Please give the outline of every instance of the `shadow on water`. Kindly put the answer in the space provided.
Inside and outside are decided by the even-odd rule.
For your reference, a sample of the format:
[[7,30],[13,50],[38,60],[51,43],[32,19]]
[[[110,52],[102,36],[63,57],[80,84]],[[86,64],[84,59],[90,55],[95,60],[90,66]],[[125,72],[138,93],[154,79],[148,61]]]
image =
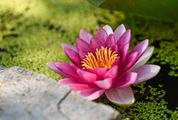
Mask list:
[[163,65],[162,64],[161,69],[159,73],[156,77],[151,80],[148,81],[147,84],[153,86],[153,87],[157,87],[159,85],[157,84],[163,85],[163,88],[166,92],[165,97],[164,97],[167,102],[168,102],[168,108],[172,110],[173,110],[177,109],[175,108],[178,107],[178,93],[177,95],[178,87],[178,78],[174,77],[168,75],[168,73],[170,70],[170,66],[168,65]]

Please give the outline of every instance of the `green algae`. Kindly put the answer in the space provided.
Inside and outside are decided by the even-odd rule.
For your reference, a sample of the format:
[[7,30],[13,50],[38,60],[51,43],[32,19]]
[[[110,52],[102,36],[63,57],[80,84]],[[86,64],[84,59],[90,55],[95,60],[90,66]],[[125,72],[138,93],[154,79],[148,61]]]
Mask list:
[[119,110],[122,115],[122,119],[125,120],[177,120],[178,118],[178,111],[176,110],[169,110],[167,106],[167,102],[164,100],[165,92],[162,88],[161,84],[156,87],[153,87],[144,83],[138,85],[137,85],[136,85],[133,87],[136,100],[137,101],[133,104],[129,106],[118,106],[114,104],[107,100],[108,99],[104,96],[101,98],[97,100],[97,102],[101,102],[112,106],[114,108],[118,110]]
[[[108,24],[115,28],[120,24],[123,23],[132,30],[132,39],[131,46],[146,38],[150,39],[150,45],[155,46],[155,51],[149,63],[155,63],[167,68],[169,70],[164,73],[162,72],[159,74],[166,74],[168,78],[171,76],[175,78],[178,76],[178,43],[177,41],[178,25],[174,23],[163,22],[142,17],[141,16],[127,15],[121,12],[104,10],[94,7],[85,1],[78,0],[74,1],[68,1],[62,0],[58,1],[54,0],[50,0],[38,1],[41,7],[33,8],[38,3],[32,1],[29,5],[23,0],[23,4],[25,4],[27,9],[14,10],[17,6],[14,5],[12,9],[0,10],[0,65],[3,65],[7,67],[14,66],[19,66],[44,74],[57,80],[57,79],[62,78],[49,69],[46,64],[50,61],[60,61],[69,62],[69,61],[64,54],[60,46],[61,43],[73,43],[78,35],[80,28],[84,28],[93,33],[94,33],[98,27]],[[163,119],[176,120],[178,117],[177,109],[171,110],[168,108],[168,104],[165,98],[167,92],[164,86],[165,82],[158,83],[154,81],[162,81],[164,80],[160,77],[153,80],[153,83],[144,83],[133,87],[136,98],[136,103],[131,106],[125,107],[120,107],[111,103],[104,98],[103,98],[98,101],[111,105],[122,113],[123,119],[128,120],[154,120]],[[168,79],[164,81],[172,81]]]

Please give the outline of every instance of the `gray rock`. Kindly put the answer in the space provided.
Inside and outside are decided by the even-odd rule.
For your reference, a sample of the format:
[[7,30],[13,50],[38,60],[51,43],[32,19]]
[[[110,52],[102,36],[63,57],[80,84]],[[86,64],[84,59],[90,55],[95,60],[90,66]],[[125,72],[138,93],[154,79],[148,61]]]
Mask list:
[[60,99],[62,99],[70,90],[67,88],[63,86],[59,86],[54,79],[50,79],[42,75],[17,67],[12,67],[14,68],[7,69],[0,73],[0,120],[53,120],[67,120],[67,119],[58,109],[57,105]]
[[4,70],[5,68],[6,67],[0,66],[0,72]]
[[44,76],[31,71],[29,71],[19,67],[13,67],[11,68],[7,68],[0,72],[0,120],[115,120],[119,115],[119,113],[110,107],[102,104],[98,104],[84,99],[76,93],[72,92],[67,88],[58,84],[55,80],[48,78]]
[[41,81],[46,80],[55,82],[55,80],[50,78],[48,78],[45,76],[41,74],[36,73],[32,71],[27,70],[20,67],[11,67],[13,68],[9,68],[3,69],[3,70],[0,75],[0,80],[36,80],[34,81],[43,80]]
[[71,92],[59,106],[61,112],[66,114],[70,116],[67,117],[71,120],[116,120],[118,116],[118,112],[114,110],[114,109],[108,106],[102,104],[91,102],[82,98],[77,94],[73,92]]

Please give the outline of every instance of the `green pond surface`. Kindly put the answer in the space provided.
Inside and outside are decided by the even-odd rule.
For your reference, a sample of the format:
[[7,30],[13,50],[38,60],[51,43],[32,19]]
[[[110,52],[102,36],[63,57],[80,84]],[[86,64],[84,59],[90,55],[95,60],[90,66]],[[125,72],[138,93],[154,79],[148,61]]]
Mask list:
[[161,70],[158,76],[147,82],[133,86],[136,99],[136,103],[130,106],[118,106],[111,103],[104,96],[96,101],[111,105],[113,107],[121,112],[123,120],[178,120],[178,53],[178,23],[164,22],[130,14],[125,14],[121,12],[105,10],[100,8],[97,8],[84,0],[10,0],[1,0],[0,3],[0,64],[6,67],[19,66],[35,71],[57,80],[61,78],[47,67],[46,63],[50,61],[62,61],[69,62],[69,61],[64,54],[60,46],[61,43],[74,43],[80,29],[84,28],[93,34],[100,27],[106,24],[110,25],[114,28],[123,23],[126,27],[132,29],[132,36],[131,47],[142,40],[148,38],[151,46],[155,47],[154,53],[149,63],[157,64],[161,66]]

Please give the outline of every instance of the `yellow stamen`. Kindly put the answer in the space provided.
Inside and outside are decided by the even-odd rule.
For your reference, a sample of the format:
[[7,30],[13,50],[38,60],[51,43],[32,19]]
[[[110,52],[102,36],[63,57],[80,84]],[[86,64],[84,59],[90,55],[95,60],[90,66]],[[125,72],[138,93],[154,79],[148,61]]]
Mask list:
[[117,57],[118,59],[118,54],[114,51],[109,48],[110,49],[102,47],[100,49],[96,49],[96,50],[95,54],[94,54],[90,52],[86,55],[86,57],[82,60],[81,64],[82,62],[82,67],[89,69],[94,68],[111,68],[112,65],[116,59]]

